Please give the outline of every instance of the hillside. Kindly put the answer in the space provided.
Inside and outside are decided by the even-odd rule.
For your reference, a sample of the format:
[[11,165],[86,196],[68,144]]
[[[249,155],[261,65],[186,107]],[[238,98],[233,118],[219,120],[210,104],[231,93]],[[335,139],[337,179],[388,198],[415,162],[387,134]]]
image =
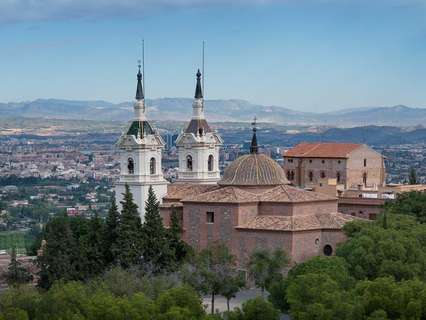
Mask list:
[[[373,125],[390,126],[414,126],[426,123],[426,108],[415,108],[403,106],[362,108],[351,109],[325,113],[315,113],[301,112],[278,106],[269,106],[254,104],[244,100],[230,99],[232,100],[209,100],[205,102],[207,116],[211,122],[249,121],[255,116],[262,122],[267,122],[285,125],[324,125],[342,127]],[[28,118],[101,120],[106,121],[112,120],[125,121],[132,117],[132,102],[126,102],[115,104],[102,100],[86,101],[51,99],[39,99],[34,101],[15,103],[0,103],[0,117],[24,117]],[[150,118],[156,120],[163,120],[186,121],[191,114],[192,98],[162,98],[147,101],[148,110]]]

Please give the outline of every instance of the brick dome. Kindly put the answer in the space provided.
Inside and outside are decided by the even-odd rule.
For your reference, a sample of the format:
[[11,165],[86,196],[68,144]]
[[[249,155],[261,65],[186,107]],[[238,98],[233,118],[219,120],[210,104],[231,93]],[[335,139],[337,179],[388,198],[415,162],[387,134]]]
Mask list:
[[289,184],[284,171],[278,164],[278,163],[269,157],[263,154],[252,153],[240,157],[234,161],[225,169],[223,177],[217,184],[224,186],[230,185],[239,186],[274,186],[286,184]]

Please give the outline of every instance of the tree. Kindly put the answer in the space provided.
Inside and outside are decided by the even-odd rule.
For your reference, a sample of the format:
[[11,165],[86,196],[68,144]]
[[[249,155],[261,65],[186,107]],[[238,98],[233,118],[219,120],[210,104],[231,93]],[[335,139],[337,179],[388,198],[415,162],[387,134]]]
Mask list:
[[235,297],[238,292],[245,286],[245,279],[243,274],[237,270],[236,269],[232,269],[225,277],[223,280],[223,284],[221,289],[219,293],[226,298],[227,302],[227,311],[230,311],[230,300]]
[[260,297],[256,297],[256,298],[248,300],[242,304],[243,320],[256,320],[260,319],[265,320],[279,320],[279,311],[273,307],[273,305],[269,302]]
[[28,271],[25,267],[23,267],[21,262],[17,260],[16,249],[14,248],[12,249],[11,258],[11,262],[9,263],[8,270],[6,276],[7,282],[9,286],[12,286],[27,283],[31,281],[32,281],[33,277]]
[[201,319],[204,314],[204,310],[202,306],[202,302],[196,291],[192,287],[188,286],[183,286],[170,289],[161,294],[158,298],[156,302],[158,309],[161,314],[168,314],[168,316],[163,319],[176,319],[172,317],[173,314],[181,316],[182,315],[187,316],[182,318],[181,319]]
[[64,216],[54,218],[46,225],[43,234],[43,238],[46,240],[42,255],[38,256],[37,263],[40,269],[39,275],[40,275],[38,285],[42,288],[48,289],[54,281],[59,279],[72,280],[79,279],[80,275],[80,270],[76,266],[81,259],[79,247],[73,235],[68,217]]
[[104,237],[104,241],[105,259],[107,264],[114,264],[116,261],[117,252],[114,251],[117,249],[117,243],[119,235],[118,236],[119,230],[120,216],[116,202],[113,196],[110,208],[107,215],[105,222]]
[[133,200],[133,196],[128,185],[126,183],[125,189],[125,193],[123,194],[122,209],[118,231],[118,236],[116,244],[113,247],[113,252],[116,252],[117,262],[124,268],[128,268],[133,265],[140,263],[140,259],[142,254],[142,237],[141,239],[142,229],[141,220],[136,205]]
[[287,278],[275,281],[268,287],[269,295],[268,300],[272,302],[274,306],[284,312],[288,311],[289,306],[287,302],[287,290],[289,285],[299,276],[312,273],[315,274],[326,274],[339,285],[340,288],[344,289],[348,289],[352,287],[354,283],[354,279],[349,274],[347,263],[343,258],[334,256],[332,257],[325,257],[317,256],[319,257],[314,257],[302,263],[295,265],[288,273]]
[[354,310],[353,306],[349,303],[344,290],[340,288],[337,282],[326,274],[322,274],[308,273],[309,274],[300,275],[293,279],[289,285],[287,291],[287,299],[291,318],[295,320],[334,319],[358,319],[352,317]]
[[191,247],[184,242],[181,238],[182,232],[182,227],[178,215],[176,208],[172,207],[171,218],[170,223],[170,227],[167,231],[167,237],[170,248],[174,254],[176,263],[179,264],[183,262],[187,257],[191,251]]
[[399,281],[411,279],[418,277],[426,280],[426,273],[423,267],[426,263],[426,255],[423,249],[426,244],[426,225],[418,224],[412,217],[393,215],[388,217],[388,229],[383,229],[381,221],[376,221],[364,226],[361,230],[337,248],[336,255],[345,259],[350,273],[353,277],[359,280],[367,279],[371,280],[383,276],[391,276]]
[[86,268],[86,272],[88,277],[92,277],[101,273],[102,273],[106,265],[104,253],[104,226],[102,222],[97,213],[90,219],[89,225],[89,229],[88,234],[86,238],[86,263],[85,261]]
[[143,250],[143,262],[148,265],[152,266],[154,272],[160,272],[160,271],[173,269],[175,262],[175,260],[167,238],[166,233],[159,210],[159,202],[151,185],[148,191],[148,198],[145,205],[146,210],[145,213],[145,219],[142,228]]
[[215,296],[221,293],[224,288],[228,275],[234,272],[235,268],[235,257],[231,254],[226,246],[219,243],[215,243],[197,254],[194,258],[194,261],[192,265],[186,265],[184,269],[184,280],[190,284],[199,291],[205,294],[211,294],[211,313],[214,313]]
[[266,288],[274,281],[280,280],[282,277],[282,273],[285,266],[288,265],[288,258],[285,252],[281,249],[277,249],[272,252],[264,249],[257,249],[251,254],[248,264],[248,268],[250,276],[254,279],[256,285],[261,288],[263,294]]
[[414,185],[418,183],[417,179],[417,175],[416,171],[414,167],[412,167],[410,168],[409,177],[409,183],[410,185]]
[[426,223],[426,192],[410,191],[412,192],[407,192],[398,194],[396,200],[386,203],[385,208],[386,213],[395,214],[406,215],[410,215],[415,217],[418,221],[422,223]]

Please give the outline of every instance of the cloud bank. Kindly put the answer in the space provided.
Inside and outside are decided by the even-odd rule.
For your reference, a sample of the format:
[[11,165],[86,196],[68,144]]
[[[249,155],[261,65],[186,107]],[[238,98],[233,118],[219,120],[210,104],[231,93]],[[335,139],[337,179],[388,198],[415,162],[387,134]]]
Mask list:
[[193,8],[206,6],[245,5],[255,5],[276,2],[286,2],[278,0],[0,0],[0,22],[34,21],[47,20],[55,20],[95,18],[123,16],[133,16],[147,14],[153,10],[181,8]]
[[426,5],[426,0],[0,0],[0,22],[38,21],[51,20],[91,19],[113,17],[134,17],[147,14],[156,10],[166,9],[189,8],[200,8],[206,6],[227,6],[238,5],[242,6],[255,5],[265,5],[275,3],[291,3],[295,4],[300,3],[325,4],[361,4],[400,5],[404,6],[409,5]]

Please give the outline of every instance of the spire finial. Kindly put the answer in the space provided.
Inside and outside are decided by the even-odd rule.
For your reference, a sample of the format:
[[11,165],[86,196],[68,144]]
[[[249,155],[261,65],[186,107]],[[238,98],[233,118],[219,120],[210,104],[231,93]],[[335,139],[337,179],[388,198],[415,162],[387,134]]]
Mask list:
[[203,95],[201,83],[201,73],[199,69],[198,70],[196,75],[197,79],[195,94],[194,98],[197,99],[202,99],[203,97]]
[[135,99],[138,100],[142,100],[144,99],[144,95],[142,83],[141,63],[141,62],[142,61],[138,60],[138,65],[137,82],[137,87]]
[[253,133],[252,140],[251,142],[250,153],[255,154],[259,153],[258,152],[258,148],[256,132],[257,130],[256,123],[257,125],[257,120],[256,116],[255,116],[252,123],[251,124],[253,128],[252,127]]

